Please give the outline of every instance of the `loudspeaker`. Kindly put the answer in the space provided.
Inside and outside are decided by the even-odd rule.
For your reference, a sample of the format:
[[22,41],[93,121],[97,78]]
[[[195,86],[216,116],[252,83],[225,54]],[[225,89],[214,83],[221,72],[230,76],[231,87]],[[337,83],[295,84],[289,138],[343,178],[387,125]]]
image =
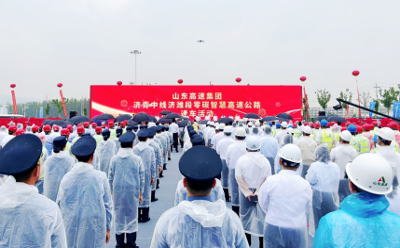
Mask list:
[[319,111],[318,115],[319,113],[319,116],[326,116],[326,112],[324,111]]
[[77,116],[77,111],[70,111],[70,119],[76,116]]

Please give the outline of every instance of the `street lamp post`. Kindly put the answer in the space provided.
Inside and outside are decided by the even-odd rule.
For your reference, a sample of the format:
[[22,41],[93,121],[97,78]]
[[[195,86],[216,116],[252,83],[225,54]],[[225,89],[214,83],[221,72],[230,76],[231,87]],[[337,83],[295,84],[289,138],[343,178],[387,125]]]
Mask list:
[[136,77],[137,72],[136,65],[136,56],[137,54],[141,54],[142,53],[138,50],[134,50],[129,53],[136,55],[135,56],[135,82],[133,83],[136,83],[137,82]]

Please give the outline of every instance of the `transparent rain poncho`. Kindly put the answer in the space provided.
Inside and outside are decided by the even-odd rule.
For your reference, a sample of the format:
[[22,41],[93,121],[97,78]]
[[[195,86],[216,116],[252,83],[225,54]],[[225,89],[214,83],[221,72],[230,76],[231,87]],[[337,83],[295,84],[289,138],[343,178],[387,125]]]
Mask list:
[[141,158],[145,169],[145,179],[144,184],[143,199],[142,203],[139,204],[139,207],[144,208],[146,208],[150,206],[151,196],[152,185],[150,185],[152,180],[152,178],[156,179],[156,161],[154,149],[144,142],[139,142],[139,144],[133,147],[133,153]]
[[111,158],[115,155],[115,150],[116,150],[115,146],[115,142],[112,141],[108,139],[109,140],[102,140],[98,145],[96,151],[97,151],[99,156],[99,160],[100,170],[106,173],[107,177],[109,173],[109,167]]
[[[149,137],[148,142],[149,146],[153,148],[155,157],[155,178],[158,179],[159,177],[159,170],[160,166],[161,168],[163,167],[162,158],[162,150],[159,143],[157,143],[154,139],[150,139]],[[155,182],[152,186],[152,191],[156,190],[156,184]]]
[[23,183],[16,183],[14,177],[10,176],[0,188],[0,218],[1,222],[0,227],[0,247],[57,247],[66,248],[67,246],[63,222],[60,210],[54,202],[42,195],[38,194],[36,187]]
[[[282,147],[287,144],[293,144],[293,142],[294,140],[292,135],[291,134],[287,134],[282,137],[283,146]],[[275,157],[274,164],[275,174],[278,174],[282,169],[282,168],[279,162],[280,160],[280,159],[279,155],[276,155]],[[297,170],[296,169],[296,174],[301,175],[302,175],[303,168],[303,164],[301,161],[300,164]],[[278,152],[279,153],[279,149]]]
[[259,189],[266,179],[267,177],[271,176],[271,168],[267,159],[259,152],[249,152],[238,159],[235,170],[235,175],[240,191],[240,218],[244,229],[246,233],[260,237],[263,237],[265,214],[258,203],[250,202],[247,197],[253,194],[257,194]]
[[318,224],[321,218],[327,214],[334,211],[338,209],[339,205],[339,198],[338,193],[340,177],[340,170],[337,164],[331,162],[330,157],[329,148],[326,143],[317,147],[315,151],[315,154],[317,162],[312,163],[308,172],[306,176],[306,180],[310,182],[311,186],[313,187],[312,216],[313,217],[310,221],[310,226],[313,222],[316,230],[318,228]]
[[67,151],[60,151],[57,153],[53,153],[46,161],[44,167],[44,175],[45,173],[44,182],[44,195],[50,199],[55,202],[57,197],[58,191],[62,180],[66,173],[70,171],[75,163],[75,159],[69,155]]
[[5,126],[1,126],[0,131],[0,146],[5,136],[6,137],[8,135],[7,132],[7,128]]
[[276,156],[279,149],[279,144],[277,140],[270,135],[272,131],[271,127],[267,126],[265,129],[265,131],[267,135],[263,136],[260,141],[261,145],[261,147],[260,151],[268,160],[270,162],[272,175],[273,174],[275,174],[274,164],[274,160]]
[[93,169],[93,165],[81,162],[78,162],[64,177],[60,186],[56,202],[59,206],[62,214],[67,239],[68,247],[90,247],[94,248],[101,247],[105,247],[106,235],[107,230],[111,230],[111,226],[113,203],[111,198],[110,187],[106,175],[102,172]]
[[110,165],[109,183],[113,197],[115,213],[115,231],[117,235],[124,233],[130,233],[137,232],[138,228],[138,216],[139,200],[140,194],[144,192],[145,185],[145,168],[142,159],[138,156],[133,154],[132,148],[122,148],[118,151],[117,155],[112,158]]
[[185,201],[181,202],[178,206],[171,209],[162,214],[156,225],[150,248],[173,247],[241,247],[245,248],[249,247],[240,221],[237,215],[231,210],[227,209],[226,204],[222,199],[215,202],[210,202],[203,200],[196,200],[191,202]]
[[163,149],[163,153],[162,160],[163,164],[167,163],[167,157],[168,143],[166,139],[161,133],[157,133],[156,135],[156,139],[158,139],[161,143]]
[[319,227],[316,232],[314,239],[313,247],[322,247],[326,248],[337,247],[400,247],[400,236],[398,232],[400,229],[400,216],[387,210],[389,203],[385,196],[371,194],[367,192],[362,192],[349,195],[340,205],[340,209],[324,217],[320,220]]
[[264,243],[265,247],[307,247],[307,215],[310,211],[312,198],[312,192],[310,184],[300,176],[290,170],[282,170],[279,174],[269,177],[261,187],[258,194],[259,204],[266,214],[264,230]]
[[393,188],[392,192],[386,195],[387,200],[389,201],[390,205],[388,208],[388,210],[398,215],[400,215],[400,202],[399,185],[397,176],[395,176],[393,182]]
[[[187,200],[188,196],[187,190],[186,189],[183,184],[183,179],[182,179],[178,182],[175,194],[174,206],[178,206],[180,202]],[[215,187],[211,190],[211,198],[213,202],[214,202],[220,199],[221,200],[225,201],[225,196],[220,180],[216,179],[216,183]]]
[[229,169],[229,191],[231,195],[231,198],[232,206],[236,206],[238,207],[240,206],[239,199],[239,189],[235,176],[235,170],[236,164],[239,158],[247,153],[246,148],[246,144],[244,140],[236,140],[233,144],[229,145],[228,150],[227,148],[226,159],[227,165]]
[[216,151],[220,156],[222,163],[222,170],[221,175],[222,185],[224,189],[228,189],[229,187],[229,169],[227,165],[226,158],[227,150],[229,146],[230,145],[235,142],[230,136],[226,136],[224,133],[225,136],[218,142]]

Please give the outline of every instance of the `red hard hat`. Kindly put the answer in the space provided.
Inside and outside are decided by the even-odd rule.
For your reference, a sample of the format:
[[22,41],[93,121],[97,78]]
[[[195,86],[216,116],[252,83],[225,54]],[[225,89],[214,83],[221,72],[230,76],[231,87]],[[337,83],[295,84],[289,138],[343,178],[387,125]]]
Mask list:
[[374,126],[378,126],[378,125],[377,121],[373,121],[372,124]]
[[121,127],[125,127],[125,125],[126,127],[125,122],[121,122],[120,125]]
[[388,124],[388,128],[389,127],[392,129],[396,129],[397,131],[398,126],[396,122],[391,122]]
[[96,128],[97,126],[98,125],[94,122],[91,124],[92,128]]
[[25,134],[25,131],[23,129],[19,129],[15,132],[16,136],[18,136],[24,134]]
[[351,125],[352,123],[351,122],[347,122],[346,125],[347,126]]
[[12,132],[16,132],[17,131],[17,127],[15,126],[11,126],[7,129]]
[[85,133],[85,129],[82,127],[78,127],[77,129],[77,133],[80,134],[81,134]]
[[[111,122],[110,124],[109,122],[109,127],[114,127],[115,126],[113,122]],[[104,122],[102,126],[104,125],[104,128],[106,126]]]
[[61,131],[61,135],[65,136],[69,136],[70,134],[70,130],[67,128],[63,128]]
[[32,132],[38,132],[39,131],[39,127],[35,125],[35,126],[32,127]]
[[77,127],[82,127],[82,124],[78,124]]
[[[100,126],[103,128],[107,127],[106,126],[106,124],[104,123]],[[112,126],[114,126],[113,124]],[[111,125],[110,126],[111,128]]]
[[51,131],[51,126],[50,125],[46,125],[43,127],[43,131],[48,132],[46,131]]
[[362,133],[363,132],[363,128],[361,126],[357,125],[356,128],[356,132],[358,133]]
[[367,131],[371,130],[370,129],[370,124],[365,124],[361,127]]
[[89,122],[84,122],[83,126],[86,128],[89,127],[90,123],[89,125]]
[[348,129],[345,127],[341,127],[341,131],[344,131]]
[[69,125],[68,123],[67,128],[71,133],[73,130],[73,126],[70,124]]
[[297,128],[298,127],[296,123],[294,123],[293,126],[295,128]]
[[310,124],[311,128],[314,128],[316,126],[314,125],[316,124],[312,123]]
[[309,125],[309,123],[307,122],[305,122],[304,125],[305,126]]
[[320,128],[320,124],[318,123],[316,123],[315,126],[315,128]]
[[54,126],[53,127],[54,132],[55,131],[59,131],[59,127],[56,125]]
[[95,131],[97,134],[102,132],[102,127],[97,127],[96,126]]

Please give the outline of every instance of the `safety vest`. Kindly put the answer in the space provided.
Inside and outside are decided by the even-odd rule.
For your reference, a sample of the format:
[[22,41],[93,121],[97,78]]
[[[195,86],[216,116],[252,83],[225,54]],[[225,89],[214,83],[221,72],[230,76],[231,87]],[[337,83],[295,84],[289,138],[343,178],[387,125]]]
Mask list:
[[294,136],[297,138],[301,137],[300,136],[300,131],[298,129],[294,129]]
[[335,137],[336,137],[336,141],[339,142],[340,138],[340,133],[334,133]]
[[360,150],[360,143],[359,139],[353,136],[352,137],[350,143],[350,144],[359,154]]
[[312,134],[310,134],[310,138],[314,140],[314,135]]
[[101,135],[96,135],[98,134],[94,135],[93,137],[96,141],[98,147],[98,145],[103,139],[103,136]]
[[396,152],[399,152],[399,145],[396,141],[392,141],[390,146],[394,147],[396,150]]
[[362,135],[361,134],[358,138],[360,146],[360,149],[359,154],[368,153],[370,152],[370,144],[369,139]]
[[112,139],[116,138],[116,129],[110,129],[110,140],[114,140]]
[[273,137],[275,136],[277,132],[276,131],[274,128],[271,128],[271,132]]
[[326,130],[322,130],[321,133],[320,143],[322,144],[324,143],[328,145],[328,146],[330,150],[333,144],[334,138],[333,140],[333,135],[332,131],[331,131],[327,129]]

